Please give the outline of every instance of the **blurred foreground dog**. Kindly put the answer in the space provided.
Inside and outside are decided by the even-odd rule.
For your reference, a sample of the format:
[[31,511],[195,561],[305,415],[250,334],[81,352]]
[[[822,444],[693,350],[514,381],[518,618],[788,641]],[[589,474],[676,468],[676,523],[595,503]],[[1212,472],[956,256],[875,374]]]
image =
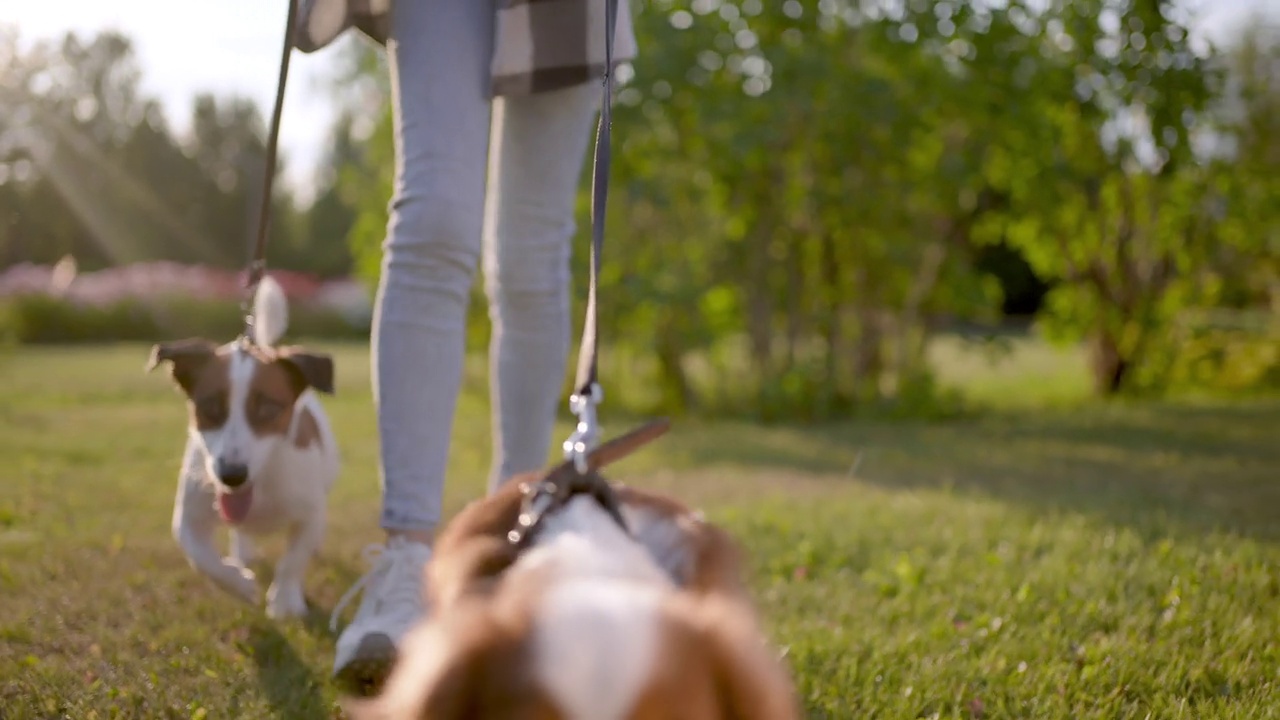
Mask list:
[[[221,346],[201,338],[158,344],[152,350],[148,370],[169,362],[173,379],[185,394],[189,411],[188,438],[180,472],[172,523],[173,534],[192,566],[211,578],[220,587],[253,604],[260,602],[259,587],[248,564],[257,557],[251,537],[283,532],[287,541],[266,596],[267,614],[275,619],[305,615],[304,575],[324,535],[328,494],[338,474],[340,461],[336,440],[316,392],[333,393],[333,362],[329,356],[276,345],[287,329],[288,303],[278,283],[264,276],[255,294],[253,343],[243,338]],[[215,546],[215,531],[220,523],[230,527],[230,557],[223,558]]]
[[[616,440],[593,453],[590,473],[576,477],[571,464],[515,479],[496,493],[467,507],[444,528],[425,573],[430,616],[407,635],[379,697],[347,702],[347,708],[358,720],[463,720],[790,720],[801,717],[790,677],[761,634],[753,605],[740,573],[738,547],[726,533],[669,496],[617,486],[614,490],[625,531],[595,492],[562,490],[606,483],[594,470],[632,451],[644,439],[623,448]],[[532,527],[528,542],[515,543],[508,533],[519,526],[523,500],[545,478],[560,485],[562,496]]]

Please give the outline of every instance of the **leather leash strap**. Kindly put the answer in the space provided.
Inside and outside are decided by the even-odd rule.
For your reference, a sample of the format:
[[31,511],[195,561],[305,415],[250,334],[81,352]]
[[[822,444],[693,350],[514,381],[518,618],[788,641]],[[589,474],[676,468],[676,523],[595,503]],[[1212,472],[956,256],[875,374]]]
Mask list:
[[669,421],[660,418],[604,443],[587,453],[587,468],[584,472],[570,459],[551,469],[538,482],[521,487],[523,498],[516,524],[507,534],[507,541],[518,550],[527,548],[537,533],[543,518],[560,509],[576,496],[584,494],[592,496],[625,532],[629,532],[615,488],[596,471],[625,457],[664,434],[669,428]]
[[272,119],[266,140],[263,177],[255,238],[253,242],[244,282],[244,297],[242,307],[244,319],[243,340],[253,343],[254,333],[253,301],[257,288],[265,273],[266,267],[266,249],[269,230],[271,205],[275,175],[278,141],[290,58],[294,45],[295,28],[298,11],[298,0],[289,0],[285,32]]
[[611,111],[613,88],[613,48],[616,29],[617,0],[605,0],[606,28],[603,95],[594,152],[592,210],[592,241],[590,251],[589,287],[585,319],[579,352],[575,389],[578,396],[593,393],[598,381],[598,357],[597,306],[600,259],[603,245],[611,154],[610,149]]
[[578,360],[574,391],[569,400],[570,409],[578,420],[575,431],[562,445],[566,459],[571,459],[580,473],[587,471],[587,454],[600,439],[596,408],[604,398],[598,379],[598,301],[600,258],[602,251],[609,181],[611,113],[613,84],[613,50],[618,8],[616,0],[605,0],[605,55],[603,75],[603,94],[593,164],[592,225],[588,297]]

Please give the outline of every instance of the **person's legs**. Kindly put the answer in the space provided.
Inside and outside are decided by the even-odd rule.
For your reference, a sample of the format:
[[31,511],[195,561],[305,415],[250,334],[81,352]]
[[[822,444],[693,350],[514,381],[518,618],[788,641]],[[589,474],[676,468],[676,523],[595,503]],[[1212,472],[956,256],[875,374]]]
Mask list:
[[489,483],[490,492],[515,474],[537,469],[546,464],[558,401],[562,401],[567,352],[570,344],[569,259],[575,227],[575,203],[585,155],[602,92],[598,83],[588,83],[570,88],[532,95],[497,99],[494,106],[484,237],[484,273],[493,330],[490,351],[491,412],[495,453]]
[[[373,381],[380,436],[383,510],[380,522],[390,538],[373,570],[352,591],[365,590],[361,606],[337,643],[334,672],[356,683],[384,671],[395,644],[421,612],[421,571],[429,554],[429,541],[440,516],[445,469],[462,369],[467,303],[480,250],[491,105],[488,93],[494,26],[494,0],[434,0],[395,4],[387,50],[390,67],[397,162],[395,188],[373,328]],[[334,610],[336,619],[346,599]]]

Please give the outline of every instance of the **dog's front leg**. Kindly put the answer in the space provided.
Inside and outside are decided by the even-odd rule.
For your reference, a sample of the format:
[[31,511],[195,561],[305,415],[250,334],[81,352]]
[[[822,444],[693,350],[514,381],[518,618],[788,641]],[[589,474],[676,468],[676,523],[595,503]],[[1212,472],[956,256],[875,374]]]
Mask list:
[[224,560],[217,549],[214,535],[217,524],[212,495],[206,488],[203,479],[203,466],[198,454],[189,449],[179,480],[172,521],[172,533],[191,566],[211,579],[220,587],[252,604],[259,602],[259,590],[253,572]]
[[230,554],[231,560],[243,568],[248,569],[252,563],[259,559],[260,554],[255,544],[243,531],[233,529],[229,531],[230,541]]
[[308,610],[304,590],[305,572],[312,558],[322,543],[325,519],[323,511],[291,528],[287,547],[276,566],[274,579],[267,593],[267,615],[274,619],[305,616]]

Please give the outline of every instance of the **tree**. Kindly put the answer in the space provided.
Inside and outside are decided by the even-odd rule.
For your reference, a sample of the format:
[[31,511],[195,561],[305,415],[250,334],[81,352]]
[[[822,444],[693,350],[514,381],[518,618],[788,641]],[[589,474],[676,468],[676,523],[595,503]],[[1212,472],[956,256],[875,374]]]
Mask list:
[[[0,36],[0,55],[8,59],[0,98],[10,110],[0,121],[0,258],[6,264],[22,261],[53,262],[67,253],[75,256],[84,269],[146,259],[168,259],[238,268],[248,260],[248,243],[256,230],[265,154],[265,126],[260,111],[249,98],[200,95],[193,104],[190,136],[176,137],[158,103],[140,90],[140,72],[128,37],[108,31],[86,41],[71,33],[58,42],[41,41],[22,53],[15,33]],[[277,183],[272,203],[270,261],[301,270],[318,269],[325,274],[340,275],[350,269],[342,229],[315,237],[301,231],[303,223],[288,190]],[[332,208],[322,205],[316,224],[335,221]],[[273,171],[282,173],[283,159]]]
[[[1190,309],[1215,306],[1231,286],[1241,302],[1257,304],[1270,286],[1276,208],[1265,171],[1274,112],[1254,90],[1252,122],[1237,127],[1217,109],[1227,96],[1220,51],[1192,41],[1187,17],[1171,2],[1012,0],[1006,3],[711,0],[643,0],[635,4],[641,59],[620,71],[614,129],[614,168],[602,293],[602,333],[640,352],[664,410],[746,413],[756,417],[822,418],[886,404],[914,413],[941,409],[925,352],[931,335],[949,319],[990,321],[1000,313],[1002,287],[988,271],[992,248],[1030,269],[1030,280],[1049,290],[1037,318],[1050,335],[1069,342],[1088,340],[1098,393],[1160,387],[1170,331]],[[384,113],[362,158],[343,172],[351,197],[362,209],[350,237],[366,277],[376,278],[390,190],[390,121]],[[1250,143],[1253,166],[1241,173],[1243,157],[1205,152],[1207,137]],[[585,247],[589,199],[584,186],[578,247]],[[574,272],[580,299],[586,273]]]

